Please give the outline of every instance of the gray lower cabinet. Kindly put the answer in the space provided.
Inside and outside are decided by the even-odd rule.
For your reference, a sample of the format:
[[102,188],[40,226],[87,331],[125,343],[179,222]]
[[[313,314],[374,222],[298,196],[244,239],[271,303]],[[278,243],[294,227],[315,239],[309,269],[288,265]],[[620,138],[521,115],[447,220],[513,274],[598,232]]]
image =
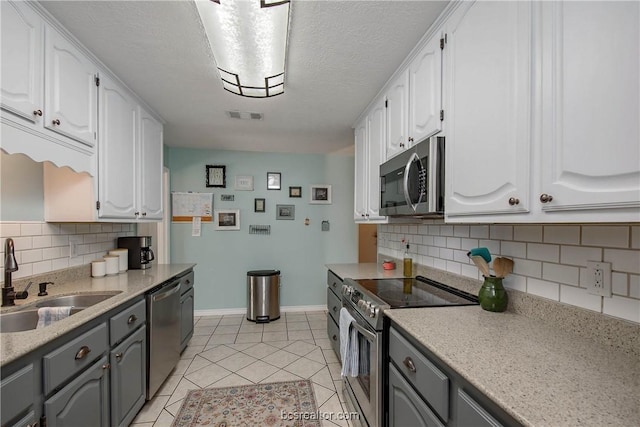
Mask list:
[[19,420],[14,424],[13,423],[13,427],[34,427],[38,426],[37,419],[37,418],[34,411],[30,411],[26,416]]
[[33,363],[29,364],[16,372],[3,379],[0,384],[1,408],[1,426],[7,425],[9,421],[31,410],[32,411],[14,425],[28,425],[30,422],[23,422],[28,420],[30,415],[36,418],[32,410],[35,398],[34,381],[36,377]]
[[102,357],[76,378],[44,402],[44,410],[47,427],[87,426],[98,427],[107,427],[109,423],[109,388],[108,363],[106,357]]
[[329,315],[327,318],[327,332],[333,348],[338,358],[341,359],[340,352],[339,324],[340,310],[342,306],[341,297],[341,288],[343,283],[341,279],[336,275],[332,271],[328,270],[327,277],[327,308]]
[[144,325],[117,346],[110,351],[109,359],[111,367],[110,376],[110,388],[111,426],[128,426],[145,403],[146,381],[146,327]]
[[180,279],[180,291],[181,295],[180,300],[180,309],[181,313],[180,320],[181,329],[180,336],[180,352],[184,351],[193,335],[194,329],[194,295],[195,293],[193,288],[194,284],[194,271],[190,271]]
[[456,401],[457,401],[457,426],[462,427],[498,427],[502,425],[497,421],[472,398],[466,393],[462,389],[458,389]]
[[389,405],[388,409],[389,421],[390,426],[403,427],[442,427],[444,426],[419,395],[415,392],[411,386],[402,376],[395,367],[391,364],[389,370]]

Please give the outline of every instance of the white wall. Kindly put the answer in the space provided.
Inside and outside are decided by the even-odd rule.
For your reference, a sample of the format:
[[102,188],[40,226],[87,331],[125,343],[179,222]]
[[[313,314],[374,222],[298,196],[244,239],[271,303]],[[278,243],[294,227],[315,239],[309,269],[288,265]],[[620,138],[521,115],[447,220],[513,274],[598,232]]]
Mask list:
[[[615,224],[590,225],[584,224],[560,225],[447,225],[440,221],[425,221],[424,223],[409,225],[380,225],[378,229],[378,250],[379,254],[402,258],[403,248],[401,241],[405,237],[409,242],[415,261],[421,264],[469,277],[480,279],[481,275],[465,254],[470,248],[486,246],[494,257],[500,255],[514,259],[514,273],[505,279],[505,286],[542,297],[640,323],[640,224],[621,225]],[[612,298],[600,297],[586,292],[586,261],[612,262]]]

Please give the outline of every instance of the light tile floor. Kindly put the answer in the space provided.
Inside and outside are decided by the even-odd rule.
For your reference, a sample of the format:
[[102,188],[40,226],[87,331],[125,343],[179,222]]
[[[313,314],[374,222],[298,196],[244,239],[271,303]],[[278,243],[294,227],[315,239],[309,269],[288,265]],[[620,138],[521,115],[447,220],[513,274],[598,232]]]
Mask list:
[[[148,401],[134,420],[131,427],[153,427],[170,426],[189,390],[210,387],[220,387],[258,383],[284,381],[307,378],[312,381],[319,412],[330,413],[348,412],[342,392],[339,361],[331,346],[326,330],[327,312],[283,312],[280,319],[266,324],[257,324],[247,320],[245,315],[206,316],[195,319],[194,335],[176,367],[152,400]],[[323,420],[323,426],[350,426],[347,422],[336,418],[332,420]]]

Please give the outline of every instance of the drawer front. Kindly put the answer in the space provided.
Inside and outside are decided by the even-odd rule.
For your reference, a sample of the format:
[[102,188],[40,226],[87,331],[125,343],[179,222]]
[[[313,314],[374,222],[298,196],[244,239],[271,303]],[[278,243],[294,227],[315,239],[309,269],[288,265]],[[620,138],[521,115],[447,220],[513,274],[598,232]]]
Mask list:
[[338,324],[331,319],[330,315],[327,319],[327,328],[328,336],[330,340],[332,347],[338,358],[341,360],[340,349],[340,333]]
[[12,419],[25,411],[32,406],[34,399],[34,372],[33,365],[31,364],[3,379],[0,386],[1,404],[1,424],[4,426]]
[[341,299],[330,289],[332,288],[327,288],[327,308],[330,315],[336,323],[339,323],[340,310],[342,306]]
[[342,286],[343,282],[342,281],[339,277],[329,270],[328,269],[328,274],[327,283],[329,287],[330,288],[334,291],[336,295],[341,295],[342,291]]
[[146,322],[146,302],[144,299],[111,317],[110,322],[110,344],[113,345],[120,341]]
[[194,273],[192,270],[191,272],[184,276],[180,279],[180,283],[181,290],[180,288],[180,293],[183,294],[193,287],[194,283]]
[[427,402],[444,421],[448,420],[449,408],[449,380],[447,376],[431,362],[416,348],[397,332],[394,328],[390,329],[389,350],[390,357],[401,372],[421,395],[425,398]]
[[465,427],[501,427],[501,424],[489,414],[473,399],[461,389],[459,389],[456,397],[457,405],[457,414],[458,426]]
[[44,388],[45,394],[49,394],[53,390],[82,370],[87,367],[95,360],[103,354],[109,348],[107,327],[106,323],[102,323],[84,334],[74,339],[63,345],[56,350],[47,354],[43,358]]

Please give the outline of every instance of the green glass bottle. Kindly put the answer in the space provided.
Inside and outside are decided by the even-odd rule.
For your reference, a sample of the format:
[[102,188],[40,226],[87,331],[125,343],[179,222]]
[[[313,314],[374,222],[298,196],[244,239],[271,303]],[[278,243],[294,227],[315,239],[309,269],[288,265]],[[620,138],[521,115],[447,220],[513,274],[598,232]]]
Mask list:
[[483,284],[479,292],[478,297],[481,307],[485,310],[495,312],[502,312],[506,310],[508,303],[508,298],[507,293],[503,285],[501,277],[489,277],[485,276]]

